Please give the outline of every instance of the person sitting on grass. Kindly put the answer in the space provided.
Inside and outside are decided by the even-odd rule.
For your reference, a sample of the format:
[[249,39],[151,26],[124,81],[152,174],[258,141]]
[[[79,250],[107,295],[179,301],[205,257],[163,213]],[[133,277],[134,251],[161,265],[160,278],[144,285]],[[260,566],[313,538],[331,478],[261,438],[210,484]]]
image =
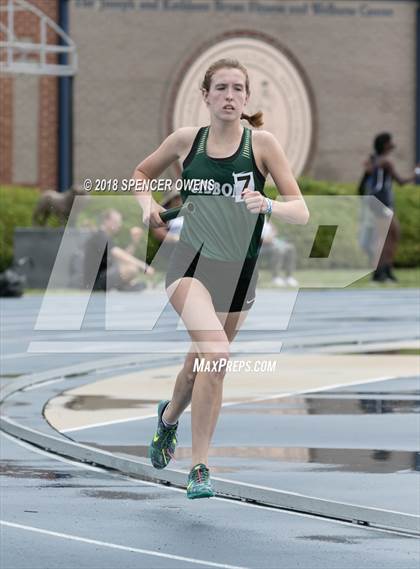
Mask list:
[[[266,259],[271,273],[273,284],[280,287],[298,287],[299,283],[292,275],[296,268],[296,249],[293,244],[283,239],[277,237],[278,232],[276,228],[271,222],[266,220],[262,232],[261,260]],[[280,271],[284,271],[284,277],[280,276]]]
[[[89,287],[94,282],[93,289],[104,291],[108,289],[115,289],[123,291],[141,291],[147,286],[138,280],[141,271],[150,276],[154,274],[154,269],[135,257],[134,251],[141,238],[143,231],[140,227],[132,227],[130,231],[131,243],[124,249],[115,245],[113,238],[120,230],[122,226],[122,216],[116,209],[108,209],[101,213],[99,229],[87,240],[85,245],[84,268],[84,281],[85,287]],[[95,279],[97,261],[101,257],[98,274]]]

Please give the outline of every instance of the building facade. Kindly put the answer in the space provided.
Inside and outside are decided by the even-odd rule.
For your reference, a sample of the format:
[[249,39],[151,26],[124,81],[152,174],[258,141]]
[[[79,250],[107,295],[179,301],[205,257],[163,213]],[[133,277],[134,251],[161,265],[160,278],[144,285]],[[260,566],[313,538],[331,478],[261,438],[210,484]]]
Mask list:
[[[393,132],[397,146],[394,156],[402,172],[412,171],[416,157],[416,52],[418,3],[410,0],[393,1],[207,0],[72,0],[69,4],[69,32],[77,47],[79,66],[74,82],[73,119],[73,181],[80,183],[87,178],[127,178],[140,160],[156,148],[165,136],[178,126],[206,124],[208,117],[201,101],[200,81],[208,64],[222,56],[238,57],[249,68],[251,79],[250,111],[264,110],[266,128],[274,133],[283,145],[296,174],[337,181],[356,181],[375,134],[387,130]],[[1,114],[3,166],[0,171],[0,183],[25,183],[53,188],[57,177],[56,126],[57,114],[53,83],[56,78],[21,76],[1,76]],[[30,0],[53,15],[59,3],[52,0]],[[37,136],[25,134],[23,115],[36,128]],[[37,98],[29,97],[26,88],[35,92],[35,81],[39,85]]]

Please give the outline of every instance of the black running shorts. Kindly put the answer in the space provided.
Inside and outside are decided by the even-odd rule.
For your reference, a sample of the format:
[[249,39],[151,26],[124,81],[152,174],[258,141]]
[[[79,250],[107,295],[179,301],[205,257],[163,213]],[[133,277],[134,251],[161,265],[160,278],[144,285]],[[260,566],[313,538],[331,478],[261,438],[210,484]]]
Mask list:
[[166,277],[166,289],[175,281],[184,277],[193,277],[199,280],[210,293],[216,312],[237,312],[249,310],[254,302],[256,294],[256,285],[258,278],[258,270],[256,266],[257,258],[246,258],[243,263],[210,259],[202,255],[183,241],[179,241],[176,246],[171,256]]

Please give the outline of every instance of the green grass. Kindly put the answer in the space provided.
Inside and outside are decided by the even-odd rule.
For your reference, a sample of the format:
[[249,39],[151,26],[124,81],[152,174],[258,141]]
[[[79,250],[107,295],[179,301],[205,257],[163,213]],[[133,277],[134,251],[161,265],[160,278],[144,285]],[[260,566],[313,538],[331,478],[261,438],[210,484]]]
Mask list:
[[394,271],[399,283],[391,283],[379,284],[371,282],[371,275],[362,278],[350,286],[350,288],[376,288],[380,289],[385,288],[420,288],[420,268],[400,269],[396,268]]
[[392,351],[391,350],[392,355],[420,355],[420,349],[416,349],[415,348],[411,349],[403,349]]
[[[400,288],[420,288],[420,269],[397,269],[394,271],[399,281],[398,283],[390,283],[382,284],[372,283],[370,275],[357,280],[351,284],[346,286],[346,282],[351,281],[354,276],[353,272],[340,270],[330,271],[312,271],[306,270],[296,271],[293,275],[299,282],[300,288],[322,289],[337,288],[353,288],[375,290],[390,290]],[[271,280],[271,274],[266,270],[260,270],[259,274],[258,287],[264,289],[291,290],[284,288],[280,288],[274,285]],[[153,287],[159,286],[164,280],[164,273],[157,270],[154,275],[150,277],[141,276],[139,280],[143,282],[148,283]],[[56,294],[81,294],[86,292],[80,289],[56,289],[49,292]],[[31,295],[44,294],[45,289],[25,289],[25,295]]]
[[[343,286],[353,281],[357,281],[352,287],[371,286],[369,277],[362,279],[353,268],[364,264],[358,241],[359,222],[355,210],[354,197],[356,190],[355,184],[334,183],[300,178],[299,184],[311,210],[311,219],[308,225],[304,227],[272,220],[278,229],[279,236],[288,239],[295,244],[300,271],[296,274],[304,286],[326,286],[332,284]],[[412,268],[414,273],[400,273],[401,282],[397,286],[407,287],[418,286],[419,278],[414,268],[419,266],[420,252],[420,186],[406,186],[401,188],[396,185],[395,192],[397,213],[401,223],[401,240],[398,247],[395,266],[405,269]],[[16,227],[30,227],[32,223],[32,212],[41,194],[37,189],[12,186],[0,186],[0,272],[10,265],[13,258],[13,232]],[[98,215],[106,207],[114,207],[121,212],[124,222],[121,232],[116,238],[116,243],[123,247],[129,242],[129,228],[135,225],[141,225],[141,210],[132,195],[122,194],[99,195],[93,193],[94,199],[90,200],[87,206],[78,218],[78,226],[89,227],[97,223]],[[158,247],[157,241],[152,237],[146,242],[147,232],[145,231],[135,253],[140,258],[145,258],[147,248],[147,258],[150,263]],[[342,233],[335,246],[334,252],[330,255],[331,241],[327,231],[317,231],[318,225],[325,226],[338,225],[346,229],[346,239]],[[319,272],[323,272],[321,276],[314,271],[308,272],[315,263],[309,257],[315,234]],[[266,191],[272,198],[278,194],[273,187],[267,187]],[[58,219],[50,218],[49,225],[54,227],[58,225]],[[334,202],[334,196],[340,196],[340,201]],[[342,272],[351,269],[353,274]],[[269,283],[269,276],[262,281]],[[156,197],[162,197],[157,192]]]
[[[395,269],[395,274],[398,279],[398,283],[392,283],[378,284],[371,281],[371,274],[361,278],[356,271],[347,271],[339,269],[335,270],[327,270],[329,269],[315,271],[305,270],[298,270],[292,275],[299,281],[300,287],[309,288],[356,288],[379,289],[408,288],[416,288],[420,287],[420,269]],[[265,270],[260,270],[259,286],[262,288],[276,288],[271,281],[271,276],[269,272]]]
[[356,355],[358,356],[362,355],[375,356],[379,355],[394,356],[410,356],[414,355],[416,356],[420,355],[420,349],[414,348],[408,348],[394,349],[391,347],[388,349],[383,349],[376,351],[371,351],[371,350],[363,352],[364,351],[352,352],[345,352],[345,355]]

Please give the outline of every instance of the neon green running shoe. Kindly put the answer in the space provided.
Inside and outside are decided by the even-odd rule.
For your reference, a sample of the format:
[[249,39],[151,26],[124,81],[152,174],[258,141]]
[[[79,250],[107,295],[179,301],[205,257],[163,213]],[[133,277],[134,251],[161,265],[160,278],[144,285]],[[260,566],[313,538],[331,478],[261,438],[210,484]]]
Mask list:
[[157,429],[149,448],[149,457],[151,460],[153,466],[157,469],[161,469],[165,468],[174,456],[177,440],[176,434],[178,426],[178,422],[173,426],[166,428],[162,421],[163,412],[170,401],[168,400],[162,400],[158,405],[158,424]]
[[211,485],[209,469],[203,464],[201,463],[193,467],[190,472],[188,477],[187,488],[187,498],[192,499],[213,497],[214,493]]

